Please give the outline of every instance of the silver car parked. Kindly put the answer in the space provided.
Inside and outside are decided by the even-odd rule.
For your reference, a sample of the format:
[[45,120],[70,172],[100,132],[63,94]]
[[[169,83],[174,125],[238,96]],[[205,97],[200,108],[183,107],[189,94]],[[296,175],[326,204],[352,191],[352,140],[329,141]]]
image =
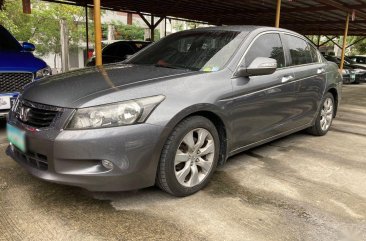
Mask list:
[[165,191],[177,196],[186,196],[198,191],[208,183],[218,164],[222,165],[230,156],[280,137],[305,129],[312,134],[320,136],[327,133],[336,114],[341,97],[342,78],[335,63],[325,61],[319,52],[305,37],[289,30],[252,26],[232,26],[207,28],[185,31],[173,34],[146,48],[123,63],[88,68],[50,77],[33,83],[26,87],[10,113],[7,127],[10,144],[7,153],[33,175],[48,181],[82,187],[94,191],[116,191],[143,188],[156,184]]

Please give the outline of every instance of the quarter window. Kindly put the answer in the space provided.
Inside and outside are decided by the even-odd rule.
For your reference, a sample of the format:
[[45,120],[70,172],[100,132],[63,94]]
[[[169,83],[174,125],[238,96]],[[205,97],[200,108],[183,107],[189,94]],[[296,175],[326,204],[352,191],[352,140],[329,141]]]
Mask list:
[[264,57],[276,59],[278,68],[284,67],[285,66],[285,62],[283,46],[279,35],[274,33],[272,34],[265,34],[258,37],[250,48],[245,57],[245,66],[248,67],[256,57]]
[[285,36],[290,53],[291,59],[292,60],[289,66],[308,64],[313,62],[312,54],[309,46],[306,41],[300,38],[288,35],[285,35]]

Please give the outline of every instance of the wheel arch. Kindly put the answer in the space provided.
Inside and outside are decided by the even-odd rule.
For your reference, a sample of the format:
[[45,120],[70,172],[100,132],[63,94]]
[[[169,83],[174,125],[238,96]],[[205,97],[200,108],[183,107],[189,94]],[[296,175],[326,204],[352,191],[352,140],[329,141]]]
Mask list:
[[328,92],[332,94],[333,97],[335,102],[335,106],[334,117],[336,117],[338,111],[339,95],[337,90],[336,87],[332,87],[328,88],[328,89],[326,93],[328,93]]
[[192,116],[202,116],[210,120],[215,126],[218,132],[220,140],[220,155],[218,163],[219,165],[223,165],[226,161],[227,157],[228,148],[227,129],[224,122],[219,115],[211,111],[207,111],[201,110],[203,111],[199,111],[192,113],[184,118],[184,119]]
[[218,164],[223,165],[226,161],[228,157],[229,144],[227,140],[230,140],[230,134],[229,125],[226,120],[227,120],[225,114],[221,112],[219,107],[211,104],[200,104],[188,107],[182,110],[173,117],[167,124],[164,132],[161,137],[161,145],[158,149],[161,151],[167,140],[174,129],[180,122],[189,117],[194,116],[202,116],[210,120],[215,126],[219,134],[220,140],[220,156]]

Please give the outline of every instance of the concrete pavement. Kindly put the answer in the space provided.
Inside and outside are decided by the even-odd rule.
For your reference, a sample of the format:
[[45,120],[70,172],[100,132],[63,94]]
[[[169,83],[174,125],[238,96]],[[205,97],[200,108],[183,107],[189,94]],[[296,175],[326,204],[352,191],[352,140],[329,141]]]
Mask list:
[[93,193],[77,188],[48,183],[32,177],[4,154],[7,145],[3,122],[0,131],[0,240],[245,240],[366,240],[366,85],[344,86],[344,97],[339,113],[330,132],[325,137],[314,137],[302,132],[292,135],[235,156],[224,166],[219,168],[209,186],[202,191],[192,196],[184,198],[174,198],[155,188],[151,188],[130,192],[104,193]]

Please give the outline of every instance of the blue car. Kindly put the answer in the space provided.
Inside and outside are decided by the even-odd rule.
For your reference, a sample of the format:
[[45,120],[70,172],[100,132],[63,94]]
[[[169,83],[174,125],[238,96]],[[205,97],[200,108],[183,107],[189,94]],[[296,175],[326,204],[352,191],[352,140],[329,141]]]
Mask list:
[[35,45],[25,42],[21,45],[4,27],[0,25],[0,118],[4,118],[7,116],[8,112],[12,106],[12,104],[24,86],[35,80],[38,80],[46,76],[51,74],[50,67],[42,60],[35,57],[32,53],[35,49]]

